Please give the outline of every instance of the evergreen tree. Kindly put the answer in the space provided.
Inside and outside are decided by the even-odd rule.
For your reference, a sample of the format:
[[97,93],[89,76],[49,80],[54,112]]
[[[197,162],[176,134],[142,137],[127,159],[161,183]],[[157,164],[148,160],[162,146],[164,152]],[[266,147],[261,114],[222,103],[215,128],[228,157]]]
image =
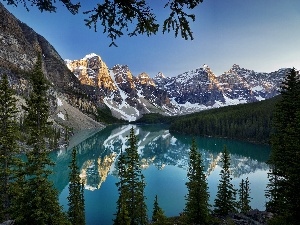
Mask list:
[[197,147],[194,139],[193,138],[189,156],[189,167],[187,175],[189,181],[186,184],[188,191],[186,198],[186,205],[184,210],[186,218],[186,222],[189,224],[209,224],[209,205],[208,203],[209,199],[208,186],[206,181],[206,177],[204,173],[204,168],[202,160],[201,155],[197,150]]
[[84,186],[85,188],[84,184],[85,180],[82,180],[81,185],[81,211],[82,209],[81,213],[82,213],[83,224],[85,224],[85,205],[84,190],[85,190]]
[[294,224],[298,224],[300,220],[300,176],[300,123],[300,82],[299,73],[292,68],[287,74],[285,79],[282,84],[280,93],[282,97],[276,107],[273,123],[274,132],[271,138],[271,153],[269,162],[270,168],[268,189],[266,195],[269,200],[267,203],[267,209],[277,215],[273,219],[280,218],[281,223]]
[[40,55],[33,71],[30,76],[32,90],[29,97],[26,101],[26,110],[27,114],[25,120],[26,125],[29,133],[29,137],[27,143],[31,149],[27,151],[24,172],[25,177],[21,195],[18,196],[19,205],[15,213],[16,223],[24,225],[35,224],[43,225],[46,224],[56,225],[61,224],[67,224],[67,218],[63,213],[58,201],[58,192],[54,189],[53,184],[48,178],[51,173],[51,167],[54,163],[50,160],[46,146],[46,141],[45,137],[49,129],[49,124],[48,120],[49,116],[49,108],[47,98],[48,83],[42,72],[42,63]]
[[250,196],[250,190],[248,176],[245,181],[243,178],[240,184],[240,189],[238,190],[239,196],[239,200],[238,204],[239,210],[241,213],[245,213],[250,211],[251,210],[250,201],[251,197]]
[[[114,224],[127,224],[128,221],[132,225],[140,225],[147,224],[147,208],[145,202],[144,190],[145,186],[144,177],[142,174],[139,161],[139,156],[137,150],[137,138],[134,133],[134,129],[132,127],[128,138],[129,146],[125,150],[126,152],[123,156],[122,152],[118,162],[119,170],[119,174],[120,180],[117,184],[119,192],[119,198],[117,202],[117,210],[116,219],[114,220]],[[125,218],[125,221],[122,221],[122,218]]]
[[19,148],[17,142],[17,134],[18,126],[16,122],[16,115],[17,111],[16,104],[16,100],[14,96],[13,97],[14,91],[10,88],[7,75],[3,75],[0,84],[0,197],[1,201],[0,206],[0,221],[2,221],[10,219],[9,212],[11,209],[12,200],[16,185],[17,168],[18,168],[21,162],[17,156],[19,153]]
[[235,191],[233,184],[231,183],[232,177],[231,179],[230,164],[230,156],[226,146],[224,146],[224,149],[222,153],[222,157],[221,162],[223,163],[223,167],[220,173],[221,178],[220,182],[218,186],[218,189],[215,201],[215,213],[222,216],[225,216],[232,212],[236,212],[236,189]]
[[70,170],[71,170],[69,176],[69,186],[68,207],[69,205],[68,213],[69,221],[70,221],[72,225],[85,225],[84,198],[83,194],[84,188],[83,183],[81,183],[80,178],[79,168],[78,168],[76,160],[76,150],[77,149],[73,148],[72,153],[72,158],[71,162],[69,166]]
[[153,208],[152,220],[153,224],[162,225],[166,224],[167,220],[166,216],[164,215],[164,211],[160,207],[158,203],[158,199],[156,194],[155,198]]
[[117,203],[117,210],[116,217],[114,221],[114,225],[130,225],[130,219],[127,208],[126,201],[126,195],[127,191],[126,190],[126,186],[124,182],[125,170],[125,156],[121,147],[121,150],[119,158],[117,163],[118,169],[119,183],[118,181],[116,185],[118,186],[119,196]]

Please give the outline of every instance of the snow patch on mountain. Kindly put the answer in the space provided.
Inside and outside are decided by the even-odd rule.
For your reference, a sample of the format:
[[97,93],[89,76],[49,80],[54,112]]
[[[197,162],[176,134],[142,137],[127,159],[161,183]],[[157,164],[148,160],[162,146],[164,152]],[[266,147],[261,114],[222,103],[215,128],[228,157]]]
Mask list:
[[259,91],[263,91],[264,89],[265,88],[260,85],[257,86],[253,87],[252,86],[252,91],[257,91],[255,92]]
[[232,99],[228,97],[225,95],[224,94],[225,104],[223,104],[223,106],[236,105],[246,103],[248,102],[244,99]]
[[60,112],[56,115],[63,120],[65,120],[65,115],[61,112]]
[[260,96],[258,96],[255,98],[259,101],[265,100],[266,99]]
[[62,100],[59,98],[57,98],[57,105],[59,106],[63,106]]
[[132,107],[125,103],[120,107],[116,102],[110,99],[106,98],[105,97],[104,102],[108,107],[109,107],[115,117],[116,116],[117,118],[121,118],[128,121],[134,121],[138,118],[140,117],[139,112],[138,110],[133,107]]

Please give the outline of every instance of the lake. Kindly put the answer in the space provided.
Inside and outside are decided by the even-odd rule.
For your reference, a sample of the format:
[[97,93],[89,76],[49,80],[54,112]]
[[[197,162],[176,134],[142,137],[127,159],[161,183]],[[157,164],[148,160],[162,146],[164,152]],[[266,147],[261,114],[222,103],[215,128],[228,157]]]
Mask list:
[[[166,126],[162,125],[125,125],[121,126],[110,126],[86,139],[81,142],[78,135],[74,143],[78,151],[77,160],[80,170],[80,175],[85,181],[85,195],[86,219],[87,225],[111,225],[116,211],[116,202],[118,198],[117,188],[115,184],[118,180],[115,164],[121,149],[125,150],[127,137],[131,127],[134,127],[138,140],[138,151],[140,155],[142,169],[146,183],[145,194],[147,199],[148,214],[151,218],[155,195],[158,195],[158,201],[167,216],[175,216],[184,210],[185,202],[187,175],[188,155],[192,137],[187,135],[171,134]],[[238,189],[241,179],[249,178],[251,191],[251,206],[261,210],[265,208],[265,198],[264,193],[267,182],[268,165],[264,162],[268,161],[270,150],[268,146],[260,145],[233,140],[204,137],[197,137],[196,142],[204,163],[210,194],[210,202],[213,206],[219,180],[221,152],[225,144],[231,155],[232,182]],[[67,210],[69,163],[71,159],[71,148],[51,152],[51,158],[55,161],[54,174],[51,178],[59,192],[59,199],[65,210]]]

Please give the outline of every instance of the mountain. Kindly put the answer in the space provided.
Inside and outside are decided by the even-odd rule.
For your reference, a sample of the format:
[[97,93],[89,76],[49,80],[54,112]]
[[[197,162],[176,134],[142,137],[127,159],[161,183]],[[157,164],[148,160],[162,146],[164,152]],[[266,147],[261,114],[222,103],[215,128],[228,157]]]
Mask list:
[[144,114],[151,113],[159,113],[165,115],[177,115],[190,113],[212,108],[253,102],[271,98],[279,94],[278,90],[288,69],[283,69],[270,73],[261,73],[251,70],[243,68],[235,64],[226,72],[218,76],[206,65],[194,70],[189,71],[173,77],[166,77],[160,72],[153,79],[145,72],[134,76],[127,65],[116,65],[109,69],[98,54],[91,53],[82,59],[76,60],[65,60],[67,66],[78,78],[81,83],[95,87],[95,95],[100,95],[104,102],[111,110],[114,116],[131,121],[138,119]]
[[230,70],[224,73],[218,77],[218,81],[228,97],[232,99],[237,98],[246,100],[248,102],[267,99],[273,97],[278,94],[278,91],[280,86],[287,71],[287,69],[281,69],[277,71],[269,73],[259,73],[252,70],[241,68],[238,65],[234,64]]
[[259,73],[252,70],[241,68],[238,65],[234,64],[231,69],[219,76],[216,76],[207,65],[203,65],[203,67],[184,73],[174,77],[166,77],[156,76],[154,80],[158,87],[168,93],[168,96],[173,104],[180,106],[180,113],[193,112],[211,108],[215,108],[230,105],[253,102],[271,98],[279,94],[278,91],[287,69],[283,69],[270,73]]
[[50,84],[50,88],[48,92],[51,114],[51,119],[54,123],[54,127],[61,130],[61,133],[71,129],[76,132],[81,129],[96,128],[103,128],[103,124],[99,123],[95,121],[100,103],[97,105],[91,98],[86,97],[90,91],[91,87],[82,85],[73,73],[69,70],[64,61],[50,43],[45,38],[38,34],[28,26],[17,19],[0,3],[0,78],[3,74],[7,74],[11,85],[16,92],[17,98],[19,99],[18,104],[20,111],[19,118],[23,113],[21,105],[25,103],[25,98],[27,98],[30,90],[29,73],[33,68],[37,60],[38,54],[42,56],[43,71]]
[[38,54],[42,54],[43,68],[44,73],[51,85],[49,95],[51,110],[51,119],[56,127],[63,130],[71,129],[76,132],[83,129],[102,128],[104,123],[113,123],[117,118],[129,121],[133,121],[149,113],[159,113],[163,115],[180,115],[223,106],[258,101],[272,97],[278,94],[278,89],[287,69],[283,69],[270,73],[259,73],[234,65],[226,72],[217,77],[207,65],[172,77],[166,77],[160,72],[152,79],[146,72],[136,75],[132,74],[129,67],[125,65],[108,66],[101,57],[93,53],[86,55],[83,59],[73,60],[63,60],[55,49],[47,40],[25,24],[20,21],[7,11],[0,2],[0,75],[6,73],[9,77],[10,83],[15,90],[19,100],[19,106],[24,103],[30,89],[28,74],[36,62]]
[[133,121],[147,113],[160,113],[165,114],[169,111],[172,111],[174,107],[170,102],[166,92],[156,87],[153,79],[146,73],[142,73],[137,76],[133,76],[128,66],[124,65],[116,65],[109,69],[101,57],[93,53],[92,53],[85,56],[84,58],[76,60],[64,60],[67,66],[76,76],[81,83],[90,86],[94,88],[94,93],[91,94],[92,98],[100,99],[108,106],[115,117],[130,121]]

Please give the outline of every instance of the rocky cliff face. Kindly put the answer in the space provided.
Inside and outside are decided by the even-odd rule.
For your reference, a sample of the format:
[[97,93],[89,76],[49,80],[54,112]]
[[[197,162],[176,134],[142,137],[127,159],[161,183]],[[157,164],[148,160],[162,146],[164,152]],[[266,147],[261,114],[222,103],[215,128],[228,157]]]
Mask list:
[[72,89],[78,89],[79,82],[76,78],[68,69],[64,64],[64,62],[50,43],[45,38],[38,34],[32,29],[17,19],[5,9],[3,5],[0,2],[0,64],[1,68],[15,73],[24,74],[24,71],[30,71],[33,67],[37,59],[37,54],[42,54],[44,64],[44,72],[49,81],[55,85],[58,89],[65,89],[66,85]]
[[210,106],[214,104],[216,100],[224,101],[222,94],[222,90],[219,86],[217,80],[215,76],[210,69],[210,68],[205,65],[201,68],[187,72],[186,72],[175,77],[165,78],[158,76],[155,77],[154,81],[161,89],[166,91],[175,104],[184,104],[188,102],[192,104],[198,103],[206,106]]
[[153,80],[146,73],[142,73],[135,77],[131,72],[128,66],[124,65],[116,65],[109,69],[107,67],[105,63],[100,57],[93,53],[86,55],[83,59],[73,60],[65,60],[67,66],[78,78],[80,82],[94,88],[94,92],[90,94],[96,99],[101,99],[110,109],[115,117],[131,121],[141,117],[144,113],[159,112],[165,114],[166,110],[164,109],[172,110],[172,106],[166,92],[157,88]]
[[[20,21],[7,11],[4,6],[0,3],[0,76],[5,73],[8,75],[10,83],[15,90],[21,103],[27,97],[30,91],[30,83],[28,79],[28,74],[33,68],[39,54],[42,56],[43,66],[43,71],[46,77],[50,81],[49,99],[51,110],[51,118],[56,126],[61,129],[67,126],[72,128],[73,127],[75,131],[82,128],[101,127],[103,126],[89,117],[97,112],[96,108],[97,104],[91,100],[79,97],[89,92],[90,87],[84,87],[75,76],[67,67],[64,61],[50,43],[45,38],[38,34],[28,26]],[[66,116],[76,113],[76,115],[68,117]],[[88,108],[90,113],[86,113]],[[70,120],[73,116],[74,120]],[[77,119],[81,116],[81,120]]]
[[165,77],[161,74],[158,74],[154,79],[155,85],[167,93],[172,103],[180,109],[177,113],[187,113],[212,108],[244,103],[248,103],[267,99],[279,94],[278,90],[288,69],[283,69],[270,73],[259,73],[252,70],[245,69],[235,64],[226,72],[219,76],[216,76],[207,65],[203,65],[203,67],[181,74],[175,77]]
[[0,42],[1,46],[0,51],[0,60],[1,66],[5,66],[4,65],[10,69],[22,69],[27,70],[31,69],[36,61],[37,57],[38,56],[34,53],[39,50],[37,45],[32,45],[27,39],[32,39],[30,33],[27,33],[25,36],[23,33],[23,29],[24,27],[20,21],[16,20],[16,18],[7,11],[0,2],[0,27],[1,31],[0,36]]
[[82,84],[90,85],[96,87],[102,88],[106,88],[110,90],[115,90],[116,88],[114,83],[111,78],[109,74],[108,68],[105,63],[98,55],[94,54],[90,54],[88,55],[82,59],[78,60],[65,60],[66,63],[71,72],[75,73],[74,74],[79,80]]
[[280,86],[287,71],[287,69],[281,69],[277,71],[270,73],[264,73],[256,72],[252,70],[246,69],[234,64],[230,70],[224,73],[220,76],[218,78],[220,85],[224,90],[226,94],[232,99],[242,99],[248,102],[266,99],[273,97],[278,94],[278,91]]

